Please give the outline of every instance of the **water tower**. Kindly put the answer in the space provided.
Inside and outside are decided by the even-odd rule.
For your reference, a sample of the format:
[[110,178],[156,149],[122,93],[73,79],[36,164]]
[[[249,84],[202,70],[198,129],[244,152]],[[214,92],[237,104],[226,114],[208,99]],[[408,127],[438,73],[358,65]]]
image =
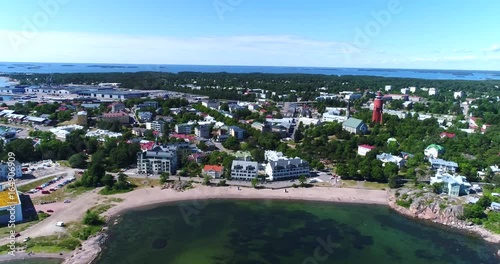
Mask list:
[[382,124],[383,118],[382,120],[383,110],[383,101],[381,92],[379,91],[376,96],[374,102],[373,112],[372,117],[372,122]]

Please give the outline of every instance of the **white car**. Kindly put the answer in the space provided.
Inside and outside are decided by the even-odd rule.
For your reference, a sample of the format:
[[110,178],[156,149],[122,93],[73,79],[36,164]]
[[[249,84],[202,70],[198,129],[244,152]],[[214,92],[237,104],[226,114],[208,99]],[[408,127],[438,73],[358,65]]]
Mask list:
[[59,221],[58,223],[57,221],[55,225],[59,227],[64,227],[65,226],[64,222]]
[[23,242],[27,242],[32,238],[29,237],[27,237],[23,239]]

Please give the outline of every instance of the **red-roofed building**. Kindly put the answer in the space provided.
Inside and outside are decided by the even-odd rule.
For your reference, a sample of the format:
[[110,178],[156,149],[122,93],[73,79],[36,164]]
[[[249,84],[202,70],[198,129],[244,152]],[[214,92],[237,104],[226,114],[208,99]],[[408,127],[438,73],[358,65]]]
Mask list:
[[104,113],[102,116],[102,120],[106,122],[113,122],[118,121],[122,124],[129,124],[129,122],[130,118],[128,114],[124,112],[119,112],[117,113]]
[[188,156],[188,161],[193,161],[199,164],[203,162],[203,161],[206,156],[206,154],[204,153],[195,153]]
[[144,143],[140,143],[141,150],[146,151],[151,150],[156,144],[156,143],[152,141],[150,142]]
[[219,165],[205,165],[203,169],[203,174],[207,175],[215,179],[217,178],[221,178],[223,174],[224,170],[224,167]]
[[440,134],[440,138],[443,139],[446,137],[449,138],[453,138],[457,135],[453,133],[443,132]]
[[369,145],[363,144],[365,145],[359,145],[358,148],[358,154],[362,156],[366,156],[366,154],[376,148],[377,147]]
[[195,140],[196,138],[197,137],[193,135],[179,134],[174,133],[170,135],[171,138],[182,139],[190,141],[190,142]]

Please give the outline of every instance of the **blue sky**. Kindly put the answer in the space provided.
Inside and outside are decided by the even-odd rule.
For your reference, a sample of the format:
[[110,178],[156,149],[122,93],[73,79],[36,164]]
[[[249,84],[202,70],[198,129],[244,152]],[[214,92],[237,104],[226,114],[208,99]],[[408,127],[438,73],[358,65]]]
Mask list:
[[7,1],[0,10],[0,60],[16,62],[62,62],[230,65],[349,67],[456,69],[500,70],[500,33],[498,33],[500,2],[493,0],[472,1],[390,0],[339,0],[333,1],[277,0],[273,1],[255,0],[120,0],[41,0],[37,1]]

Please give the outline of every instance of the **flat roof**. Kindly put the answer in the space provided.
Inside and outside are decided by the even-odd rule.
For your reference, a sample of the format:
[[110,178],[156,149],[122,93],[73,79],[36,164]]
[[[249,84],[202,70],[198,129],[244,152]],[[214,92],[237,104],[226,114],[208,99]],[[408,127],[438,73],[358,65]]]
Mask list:
[[18,197],[17,189],[15,193],[5,190],[4,191],[0,191],[0,208],[9,206],[16,205],[20,204],[19,195]]

